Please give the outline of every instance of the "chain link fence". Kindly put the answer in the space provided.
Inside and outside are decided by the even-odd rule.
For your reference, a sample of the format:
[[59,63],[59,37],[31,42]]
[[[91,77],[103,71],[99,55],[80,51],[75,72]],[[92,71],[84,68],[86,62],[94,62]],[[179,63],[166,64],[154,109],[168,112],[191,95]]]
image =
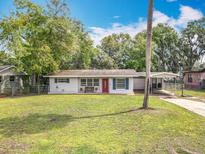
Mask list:
[[171,91],[177,90],[181,90],[182,86],[182,84],[180,83],[173,83],[165,82],[163,86],[163,89],[168,91],[172,90]]
[[44,94],[48,94],[49,90],[49,86],[47,85],[40,85],[30,86],[30,85],[28,86],[18,87],[14,85],[12,85],[12,86],[4,88],[4,92],[3,95],[12,96],[30,95],[37,95]]

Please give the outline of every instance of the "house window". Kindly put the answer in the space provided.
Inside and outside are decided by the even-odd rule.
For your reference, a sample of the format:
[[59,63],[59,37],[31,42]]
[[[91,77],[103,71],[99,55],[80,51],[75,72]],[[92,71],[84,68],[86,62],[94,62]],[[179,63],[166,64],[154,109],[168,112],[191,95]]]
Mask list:
[[14,82],[15,80],[15,76],[10,76],[10,79],[9,77],[10,82]]
[[99,79],[94,79],[94,86],[99,86]]
[[0,82],[2,82],[2,76],[0,76]]
[[87,79],[87,86],[93,86],[93,79]]
[[192,74],[188,74],[188,82],[191,83],[192,83],[193,79],[192,78]]
[[86,86],[90,87],[95,86],[99,86],[99,79],[88,78],[86,79],[81,79],[81,86]]
[[55,83],[70,83],[70,82],[69,78],[55,78]]
[[87,79],[81,79],[81,86],[86,86],[86,82],[87,84],[86,80]]
[[116,89],[126,89],[126,79],[122,78],[124,79],[116,79]]

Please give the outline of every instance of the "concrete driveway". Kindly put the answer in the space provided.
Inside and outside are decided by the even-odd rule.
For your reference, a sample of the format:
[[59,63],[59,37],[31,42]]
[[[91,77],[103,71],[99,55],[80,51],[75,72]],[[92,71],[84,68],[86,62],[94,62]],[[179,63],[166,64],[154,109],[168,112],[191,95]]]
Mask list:
[[161,98],[162,100],[178,105],[193,112],[198,114],[204,117],[205,117],[205,103],[200,102],[191,100],[184,99],[178,98]]

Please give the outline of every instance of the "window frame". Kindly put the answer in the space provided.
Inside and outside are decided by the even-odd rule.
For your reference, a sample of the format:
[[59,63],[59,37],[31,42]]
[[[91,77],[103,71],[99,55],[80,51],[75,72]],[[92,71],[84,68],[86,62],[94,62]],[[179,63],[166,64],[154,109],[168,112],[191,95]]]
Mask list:
[[68,83],[69,85],[70,81],[70,78],[55,78],[55,82],[56,84],[59,83]]
[[[126,78],[116,78],[116,80],[115,80],[115,85],[117,90],[125,90],[126,89]],[[121,81],[121,83],[119,83],[119,80],[123,80],[123,81]],[[121,85],[120,84],[121,84]],[[120,85],[120,86],[119,85]],[[122,85],[123,85],[123,86]]]
[[[15,76],[9,76],[9,81],[11,82],[15,82]],[[14,80],[11,80],[12,79]]]
[[[80,80],[81,84],[79,85],[83,86],[86,86],[87,84],[87,79],[85,78],[81,78]],[[82,80],[85,80],[84,84],[82,84]]]
[[[93,85],[95,86],[99,86],[99,79],[98,78],[94,78],[93,81]],[[96,82],[96,80],[97,80],[97,81]]]
[[[100,86],[100,82],[99,78],[81,78],[80,81],[80,85],[83,87],[99,87]],[[84,83],[84,84],[82,84],[83,82],[81,81],[85,80]]]
[[87,78],[87,87],[92,87],[93,85],[93,78]]
[[188,76],[188,83],[192,83],[193,82],[193,78],[191,73],[189,73]]

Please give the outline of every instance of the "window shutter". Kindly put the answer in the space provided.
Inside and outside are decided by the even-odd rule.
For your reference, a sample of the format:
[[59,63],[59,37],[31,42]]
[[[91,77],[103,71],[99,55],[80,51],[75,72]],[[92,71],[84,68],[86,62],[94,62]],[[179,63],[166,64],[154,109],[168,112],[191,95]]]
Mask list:
[[129,78],[126,78],[126,88],[128,91],[129,87]]
[[67,79],[67,83],[70,83],[70,79],[68,77]]
[[116,88],[116,80],[117,79],[113,78],[113,90],[117,89]]

